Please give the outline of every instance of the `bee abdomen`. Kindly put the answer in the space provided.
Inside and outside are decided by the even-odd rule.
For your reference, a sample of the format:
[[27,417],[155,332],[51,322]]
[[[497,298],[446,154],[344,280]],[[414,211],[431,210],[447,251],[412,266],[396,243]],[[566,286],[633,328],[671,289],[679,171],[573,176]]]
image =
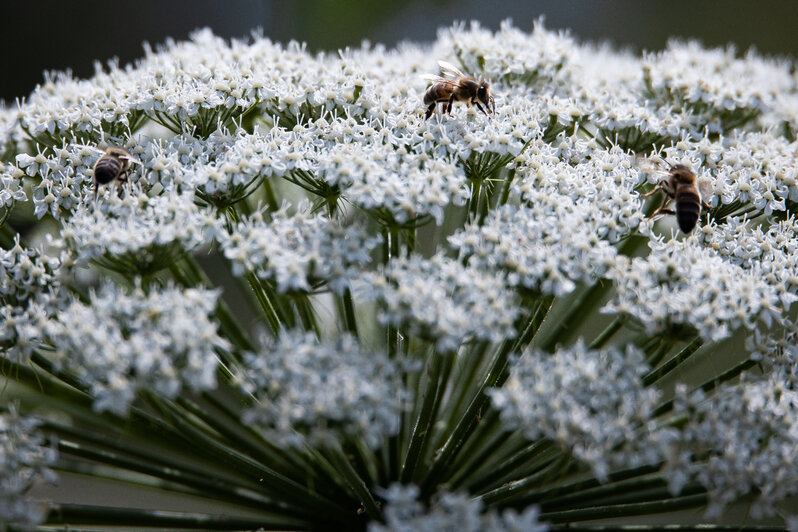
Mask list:
[[96,164],[94,168],[94,179],[100,184],[106,184],[119,177],[122,167],[122,162],[114,157],[102,157]]
[[439,84],[438,85],[434,85],[428,89],[424,96],[423,102],[426,105],[443,100],[448,100],[451,93],[444,87]]
[[695,227],[701,211],[701,198],[697,192],[690,190],[679,190],[676,195],[676,214],[677,222],[682,232],[686,234],[692,231]]

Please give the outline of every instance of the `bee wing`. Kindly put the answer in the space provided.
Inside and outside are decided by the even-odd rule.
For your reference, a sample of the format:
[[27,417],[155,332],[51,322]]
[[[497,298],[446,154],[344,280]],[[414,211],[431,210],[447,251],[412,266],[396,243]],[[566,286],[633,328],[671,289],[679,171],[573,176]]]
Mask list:
[[444,75],[457,78],[468,77],[462,73],[459,69],[450,63],[440,60],[438,63]]
[[447,82],[451,81],[451,80],[436,75],[428,74],[424,74],[420,76],[422,79],[436,83]]
[[143,163],[137,158],[131,155],[132,156],[122,155],[124,156],[119,156],[119,159],[127,160],[131,162],[132,163],[138,164],[143,166]]
[[81,144],[71,144],[72,146],[80,148],[86,148],[96,152],[97,153],[101,154],[105,154],[105,150],[103,150],[94,146]]

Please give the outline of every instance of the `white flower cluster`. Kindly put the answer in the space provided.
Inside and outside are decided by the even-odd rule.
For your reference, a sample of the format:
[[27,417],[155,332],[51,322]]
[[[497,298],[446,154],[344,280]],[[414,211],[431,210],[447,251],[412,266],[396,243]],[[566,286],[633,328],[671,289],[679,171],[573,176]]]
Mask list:
[[457,350],[463,343],[473,340],[498,342],[515,336],[514,322],[519,313],[519,308],[506,284],[504,276],[465,266],[459,261],[436,255],[429,259],[416,256],[409,258],[400,257],[392,260],[382,273],[365,273],[356,287],[359,293],[369,300],[379,300],[383,306],[377,318],[381,324],[399,327],[408,334],[431,340],[441,352]]
[[57,259],[37,250],[24,248],[20,244],[18,234],[14,241],[14,246],[9,249],[0,249],[0,303],[24,307],[28,300],[46,292],[55,285],[60,264]]
[[224,255],[232,262],[234,274],[239,276],[251,271],[261,278],[274,280],[278,293],[298,291],[312,292],[320,282],[327,281],[332,290],[341,293],[359,273],[360,268],[371,261],[369,253],[379,242],[379,238],[369,237],[364,228],[358,225],[346,225],[332,221],[325,215],[312,213],[309,205],[303,204],[293,213],[288,205],[273,213],[269,223],[258,213],[236,225],[232,233],[221,231],[218,238]]
[[646,87],[652,98],[656,98],[660,104],[688,109],[696,115],[694,120],[698,130],[708,127],[710,131],[723,133],[726,128],[739,126],[775,104],[776,97],[780,94],[794,92],[796,85],[788,64],[785,60],[771,60],[757,56],[754,52],[748,52],[744,58],[738,58],[735,50],[731,47],[724,49],[705,49],[697,41],[685,42],[672,41],[664,51],[648,55],[643,62]]
[[400,416],[410,396],[402,385],[400,365],[383,354],[363,348],[352,336],[345,335],[336,341],[318,342],[311,333],[300,331],[282,331],[278,339],[271,341],[258,352],[245,355],[243,370],[238,379],[242,389],[253,397],[255,403],[242,414],[243,423],[256,425],[273,441],[283,446],[328,445],[346,435],[357,437],[374,449],[383,444],[385,438],[398,433]]
[[757,267],[747,270],[728,261],[714,251],[698,245],[694,239],[683,240],[650,241],[651,252],[647,257],[621,258],[607,276],[616,283],[615,297],[604,307],[603,312],[628,314],[641,322],[649,333],[661,332],[672,326],[683,325],[694,327],[704,340],[717,341],[727,337],[741,325],[753,330],[759,322],[769,327],[773,322],[780,322],[791,304],[798,298],[769,281]]
[[106,194],[102,201],[85,203],[79,206],[71,218],[64,221],[60,235],[61,243],[71,252],[73,260],[82,264],[94,259],[113,269],[131,270],[133,274],[152,269],[156,270],[168,265],[184,251],[191,251],[210,242],[221,229],[223,223],[209,210],[195,206],[193,192],[177,193],[174,188],[160,195],[149,197],[137,186],[132,186],[129,193],[118,197],[114,194]]
[[588,463],[597,477],[603,481],[614,466],[634,467],[657,462],[659,458],[657,447],[648,445],[644,437],[653,412],[660,400],[660,392],[652,388],[644,388],[640,379],[648,370],[641,352],[630,346],[623,352],[614,348],[600,351],[588,350],[583,343],[579,342],[572,347],[559,349],[553,354],[535,351],[526,353],[511,365],[509,378],[503,387],[488,390],[493,404],[500,411],[503,424],[508,430],[520,430],[531,440],[548,438],[566,447],[575,457]]
[[61,217],[63,211],[70,212],[78,206],[93,182],[93,166],[99,156],[95,151],[83,146],[69,145],[65,141],[61,147],[53,147],[49,152],[38,145],[36,156],[24,153],[16,155],[16,166],[8,165],[7,174],[13,176],[28,176],[37,180],[31,188],[35,217],[41,218],[48,213],[57,219]]
[[44,521],[47,515],[47,506],[45,502],[33,500],[27,492],[34,486],[43,483],[55,483],[58,476],[48,467],[54,464],[57,458],[57,452],[53,446],[48,444],[39,427],[42,423],[34,417],[21,417],[12,405],[9,411],[0,414],[0,524],[5,530],[5,525],[15,525],[26,528],[33,528]]
[[41,344],[43,327],[52,313],[57,311],[59,280],[61,264],[59,260],[36,249],[22,248],[18,235],[14,241],[14,245],[9,249],[0,249],[0,347],[3,351],[2,357],[17,363],[27,363],[30,357]]
[[464,171],[451,159],[431,159],[417,154],[401,155],[392,149],[354,144],[335,146],[327,151],[319,159],[318,176],[329,184],[341,186],[344,197],[353,204],[364,209],[385,209],[390,216],[389,222],[403,224],[425,215],[432,216],[439,225],[443,223],[444,209],[448,204],[463,205],[467,197]]
[[683,139],[664,150],[669,160],[689,165],[696,171],[699,187],[704,189],[702,196],[711,191],[712,196],[703,198],[712,205],[748,205],[768,217],[775,211],[785,211],[787,202],[798,202],[798,169],[795,164],[796,145],[781,137],[768,133],[755,132],[742,134],[713,141],[705,136],[692,140]]
[[52,357],[57,366],[75,373],[92,395],[95,411],[109,411],[119,414],[126,413],[140,390],[150,390],[168,398],[175,398],[185,390],[208,390],[216,388],[216,370],[219,362],[216,350],[228,350],[228,342],[217,335],[217,327],[211,317],[216,305],[217,293],[199,289],[166,288],[146,294],[140,288],[127,293],[108,283],[98,292],[91,294],[89,303],[74,300],[46,325],[45,333],[54,350]]
[[707,509],[707,516],[719,516],[728,504],[751,492],[756,495],[751,511],[754,518],[760,518],[764,515],[773,515],[779,503],[798,494],[798,468],[795,463],[795,450],[798,445],[798,422],[795,411],[798,400],[798,391],[775,375],[764,379],[749,378],[740,383],[725,386],[709,397],[699,390],[689,395],[683,386],[677,390],[676,411],[688,415],[686,424],[681,429],[679,445],[671,448],[665,472],[670,478],[672,491],[678,492],[686,478],[694,478],[709,491],[710,503]]
[[368,532],[479,532],[487,530],[499,532],[546,532],[550,529],[547,524],[538,521],[539,511],[538,506],[530,506],[521,513],[512,510],[484,512],[481,501],[459,493],[440,492],[428,509],[418,500],[419,490],[415,485],[403,486],[395,483],[383,491],[382,496],[386,502],[384,510],[385,524],[373,522],[369,525]]
[[[0,161],[0,206],[3,210],[12,208],[16,203],[25,202],[28,198],[25,192],[23,179],[25,173],[17,167],[13,165]],[[1,132],[0,138],[4,138]]]

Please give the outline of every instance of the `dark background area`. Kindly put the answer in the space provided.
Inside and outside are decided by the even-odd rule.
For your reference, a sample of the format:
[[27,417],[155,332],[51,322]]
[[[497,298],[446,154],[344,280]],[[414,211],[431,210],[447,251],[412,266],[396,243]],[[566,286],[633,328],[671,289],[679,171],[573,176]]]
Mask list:
[[0,74],[0,98],[8,103],[28,94],[43,78],[42,71],[71,69],[78,77],[88,77],[94,72],[93,62],[118,57],[123,65],[142,56],[142,42],[161,43],[169,36],[182,41],[195,28],[208,27],[223,37],[244,37],[259,26],[267,37],[283,42],[293,39],[307,42],[311,50],[333,50],[350,45],[358,45],[363,39],[393,45],[402,40],[433,41],[437,29],[458,20],[478,20],[485,26],[496,30],[503,19],[510,17],[516,26],[528,31],[536,18],[545,14],[546,28],[569,29],[581,40],[606,41],[637,51],[662,49],[670,36],[694,37],[712,46],[734,43],[741,52],[752,46],[766,54],[798,56],[798,2],[673,0],[666,2],[642,2],[638,0],[540,0],[536,1],[438,0],[234,0],[60,0],[24,1],[14,0],[2,3],[3,22],[0,39],[4,65]]

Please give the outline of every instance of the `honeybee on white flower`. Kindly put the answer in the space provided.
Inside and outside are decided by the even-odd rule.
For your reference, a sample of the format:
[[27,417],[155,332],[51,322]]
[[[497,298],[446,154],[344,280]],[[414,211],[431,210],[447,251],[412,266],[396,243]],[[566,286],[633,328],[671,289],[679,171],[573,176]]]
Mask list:
[[[669,167],[666,177],[658,182],[654,189],[640,196],[643,198],[651,196],[661,190],[666,194],[661,207],[652,214],[651,218],[664,214],[674,214],[680,229],[683,233],[688,234],[694,229],[697,223],[702,207],[708,209],[712,207],[704,200],[698,185],[695,173],[687,166],[680,164],[672,165],[666,161]],[[675,210],[668,208],[671,201],[675,201]]]
[[464,102],[469,106],[474,105],[488,117],[488,112],[495,113],[495,102],[491,92],[489,83],[485,81],[479,81],[463,73],[453,65],[445,61],[437,61],[445,77],[433,75],[422,75],[424,79],[434,82],[423,95],[423,103],[428,106],[424,119],[429,119],[438,103],[446,104],[445,112],[451,114],[454,101]]
[[99,186],[107,184],[111,182],[126,182],[129,175],[132,169],[132,164],[136,164],[143,165],[143,163],[138,159],[128,150],[124,148],[116,146],[112,146],[104,150],[92,146],[82,145],[78,145],[102,154],[93,167],[94,183],[94,198],[96,199],[98,195]]

